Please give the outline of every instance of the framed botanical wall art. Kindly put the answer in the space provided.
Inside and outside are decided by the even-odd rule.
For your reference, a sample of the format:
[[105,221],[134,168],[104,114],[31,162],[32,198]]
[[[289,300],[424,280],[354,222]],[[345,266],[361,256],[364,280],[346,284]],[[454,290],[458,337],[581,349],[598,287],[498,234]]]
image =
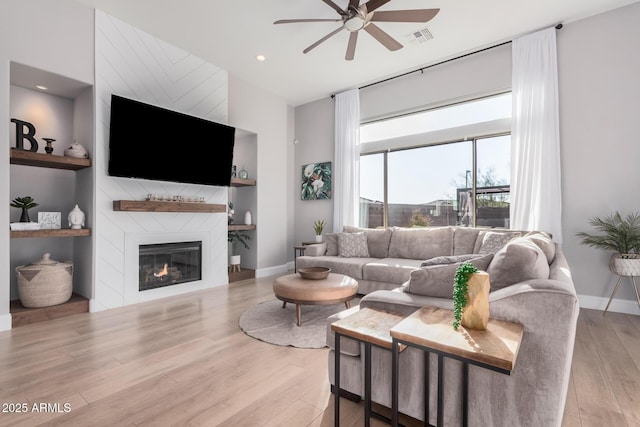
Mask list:
[[301,198],[303,200],[309,200],[330,199],[332,190],[332,179],[331,162],[324,162],[320,163],[315,163],[307,164],[302,166],[302,175]]

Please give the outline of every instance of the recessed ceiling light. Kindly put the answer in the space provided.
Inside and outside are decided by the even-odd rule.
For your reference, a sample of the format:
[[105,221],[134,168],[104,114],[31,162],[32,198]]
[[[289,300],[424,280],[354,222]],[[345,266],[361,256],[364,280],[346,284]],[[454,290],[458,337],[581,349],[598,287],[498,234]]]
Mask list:
[[36,89],[37,88],[41,90],[45,90],[44,91],[48,90],[48,87],[47,87],[43,85],[36,85]]
[[266,58],[264,55],[257,55],[256,58],[258,61],[263,62],[267,59]]

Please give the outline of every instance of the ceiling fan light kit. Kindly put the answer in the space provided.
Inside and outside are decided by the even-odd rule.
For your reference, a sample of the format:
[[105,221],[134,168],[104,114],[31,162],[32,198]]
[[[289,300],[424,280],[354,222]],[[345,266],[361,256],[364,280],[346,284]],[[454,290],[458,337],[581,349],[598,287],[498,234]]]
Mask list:
[[399,22],[426,23],[436,16],[440,9],[424,9],[381,11],[375,11],[391,0],[370,0],[360,5],[360,0],[350,0],[345,10],[341,8],[331,0],[321,0],[332,8],[340,15],[340,19],[288,19],[275,21],[274,24],[317,22],[342,22],[341,26],[303,50],[305,54],[339,32],[344,29],[350,33],[345,59],[350,60],[354,59],[358,32],[363,29],[386,48],[391,51],[399,50],[404,46],[379,27],[373,22]]

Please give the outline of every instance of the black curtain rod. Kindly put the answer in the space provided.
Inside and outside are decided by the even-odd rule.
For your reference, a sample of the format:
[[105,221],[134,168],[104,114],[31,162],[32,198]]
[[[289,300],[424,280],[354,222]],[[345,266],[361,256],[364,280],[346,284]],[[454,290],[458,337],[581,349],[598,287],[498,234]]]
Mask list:
[[[358,88],[360,90],[366,88],[405,76],[418,72],[423,72],[424,70],[453,61],[482,52],[508,44],[512,43],[511,39],[510,41],[503,42],[498,44],[474,51],[452,58],[436,63],[407,72],[375,82],[362,86]],[[558,24],[555,26],[556,30],[560,30],[563,26],[563,24]],[[335,94],[331,94],[331,99],[335,98]]]

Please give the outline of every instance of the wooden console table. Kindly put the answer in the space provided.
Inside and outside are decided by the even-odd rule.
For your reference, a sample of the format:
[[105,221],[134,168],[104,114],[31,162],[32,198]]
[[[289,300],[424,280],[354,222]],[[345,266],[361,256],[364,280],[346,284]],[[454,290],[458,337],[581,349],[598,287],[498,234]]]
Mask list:
[[[335,367],[334,426],[339,426],[340,377],[340,336],[346,336],[364,343],[365,353],[364,363],[365,367],[365,418],[365,427],[369,427],[371,415],[390,423],[388,418],[371,410],[371,345],[390,350],[392,345],[390,330],[404,318],[402,315],[381,310],[376,310],[369,308],[364,308],[353,314],[331,324],[331,329],[335,334],[335,343],[334,354]],[[396,350],[401,351],[406,347],[401,344],[396,344]]]
[[443,426],[443,394],[444,356],[463,362],[462,407],[462,424],[467,427],[468,409],[468,366],[471,364],[509,375],[514,368],[523,333],[523,325],[500,320],[490,319],[486,330],[482,331],[460,328],[456,331],[452,326],[454,318],[452,311],[433,307],[423,307],[390,329],[392,344],[392,426],[398,426],[398,402],[399,352],[401,344],[422,349],[425,353],[425,386],[424,390],[425,406],[425,424],[429,423],[429,353],[435,353],[438,357],[438,377],[437,426]]

